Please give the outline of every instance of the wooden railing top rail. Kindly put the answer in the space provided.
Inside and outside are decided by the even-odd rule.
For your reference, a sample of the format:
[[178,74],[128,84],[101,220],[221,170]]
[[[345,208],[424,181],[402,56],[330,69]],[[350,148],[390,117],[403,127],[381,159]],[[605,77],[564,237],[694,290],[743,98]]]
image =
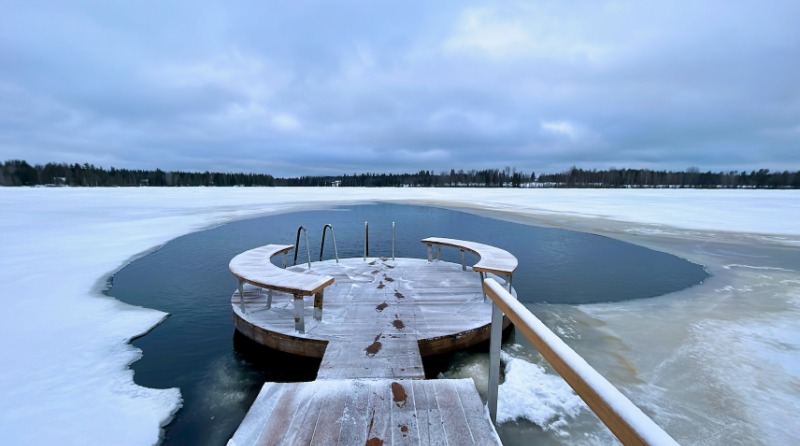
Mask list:
[[624,445],[677,445],[676,441],[593,368],[495,280],[490,278],[484,281],[484,290],[494,303],[525,336],[542,355]]
[[230,271],[237,279],[258,287],[304,296],[313,295],[333,283],[334,278],[329,276],[311,273],[302,273],[280,268],[272,264],[270,260],[275,255],[288,252],[295,248],[291,245],[270,244],[243,252],[232,259],[229,264]]
[[479,261],[471,267],[474,271],[485,272],[502,275],[509,276],[515,271],[518,265],[518,260],[510,253],[502,249],[493,246],[475,242],[447,238],[433,237],[422,239],[422,243],[429,245],[440,245],[454,247],[463,250],[469,251],[479,256]]

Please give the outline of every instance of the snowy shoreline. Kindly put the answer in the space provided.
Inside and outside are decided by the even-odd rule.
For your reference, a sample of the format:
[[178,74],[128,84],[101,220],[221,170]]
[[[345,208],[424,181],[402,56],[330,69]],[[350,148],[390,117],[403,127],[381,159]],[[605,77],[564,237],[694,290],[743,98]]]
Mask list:
[[[0,376],[0,411],[6,421],[0,429],[0,442],[11,444],[85,444],[88,437],[116,444],[153,444],[159,440],[160,428],[181,405],[178,389],[148,389],[135,385],[130,367],[142,354],[128,342],[153,328],[166,316],[162,312],[130,306],[101,294],[105,279],[130,261],[183,234],[238,219],[311,208],[378,201],[435,205],[562,228],[602,234],[668,252],[711,267],[714,281],[676,294],[679,302],[714,299],[740,312],[737,326],[718,322],[706,308],[693,308],[694,313],[707,315],[703,320],[676,309],[674,295],[624,306],[588,306],[580,310],[607,323],[606,332],[627,344],[629,355],[651,388],[623,385],[624,390],[643,397],[667,429],[684,429],[680,411],[656,407],[657,386],[675,384],[658,371],[670,367],[647,353],[654,343],[638,342],[636,333],[626,333],[624,318],[632,312],[650,323],[667,320],[685,336],[677,340],[668,336],[657,344],[682,361],[686,348],[698,350],[709,332],[752,352],[778,341],[797,349],[800,344],[799,330],[790,325],[766,336],[758,314],[739,306],[748,293],[782,294],[786,299],[762,310],[773,320],[797,320],[798,270],[780,260],[729,261],[742,256],[697,249],[709,243],[772,247],[796,253],[800,243],[800,191],[695,191],[379,189],[156,189],[50,189],[0,188],[0,204],[6,210],[0,220],[6,254],[0,262],[4,321],[0,333],[0,345],[6,367]],[[779,351],[765,360],[784,364],[789,377],[779,381],[777,391],[759,397],[746,422],[757,425],[767,422],[763,409],[795,384],[797,364]],[[763,270],[739,268],[736,264],[789,270],[770,270],[767,279]],[[790,393],[782,403],[798,405],[800,396]],[[708,369],[704,374],[724,382],[728,377]],[[686,432],[685,439],[702,440],[702,433]],[[772,374],[757,384],[762,386],[777,378]],[[771,440],[795,440],[787,433]],[[746,424],[741,430],[759,430]],[[758,377],[761,369],[748,369]]]

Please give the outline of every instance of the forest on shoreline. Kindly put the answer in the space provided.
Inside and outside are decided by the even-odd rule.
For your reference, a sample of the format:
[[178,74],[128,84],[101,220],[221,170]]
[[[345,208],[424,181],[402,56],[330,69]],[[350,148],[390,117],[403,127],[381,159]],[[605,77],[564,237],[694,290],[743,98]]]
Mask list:
[[690,168],[684,171],[674,171],[643,169],[625,169],[587,170],[575,167],[563,172],[537,175],[533,172],[527,173],[514,168],[473,170],[454,170],[437,172],[425,170],[414,173],[369,173],[329,176],[303,176],[292,178],[276,178],[269,174],[210,172],[197,172],[103,168],[86,163],[82,164],[53,163],[31,165],[23,160],[0,161],[0,186],[132,187],[212,187],[277,187],[461,187],[568,188],[749,188],[794,189],[800,188],[800,172],[760,170],[719,172],[703,171],[697,168]]

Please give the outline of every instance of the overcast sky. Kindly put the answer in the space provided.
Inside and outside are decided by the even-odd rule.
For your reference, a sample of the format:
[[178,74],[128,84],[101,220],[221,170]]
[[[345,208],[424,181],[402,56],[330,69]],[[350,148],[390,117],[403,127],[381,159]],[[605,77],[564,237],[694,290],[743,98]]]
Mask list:
[[89,162],[103,167],[262,172],[279,176],[515,167],[521,171],[556,172],[570,167],[682,169],[695,166],[703,170],[800,169],[800,1],[530,1],[526,2],[410,1],[397,2],[139,1],[2,1],[0,35],[0,160],[19,158],[33,162]]

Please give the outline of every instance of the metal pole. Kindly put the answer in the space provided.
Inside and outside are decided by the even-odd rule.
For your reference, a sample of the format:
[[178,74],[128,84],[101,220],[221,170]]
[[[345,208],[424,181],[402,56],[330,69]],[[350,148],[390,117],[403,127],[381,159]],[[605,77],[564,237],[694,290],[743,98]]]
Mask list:
[[323,228],[322,240],[320,249],[320,253],[319,260],[322,262],[323,258],[325,239],[327,229],[330,229],[332,240],[333,241],[336,263],[339,263],[338,252],[336,244],[335,235],[333,227],[331,224],[326,224]]
[[311,265],[310,248],[308,240],[307,232],[304,228],[304,233],[306,245],[307,255],[308,268],[309,270],[311,269]]
[[336,263],[339,263],[338,251],[336,242],[335,238],[335,234],[332,226],[330,226],[332,241],[333,241]]
[[238,288],[240,296],[240,308],[243,314],[246,313],[244,300],[243,287],[244,281],[240,279],[238,282]]
[[364,252],[364,260],[366,261],[367,258],[369,253],[369,240],[368,223],[369,222],[365,221],[365,231]]
[[395,223],[393,220],[392,225],[392,260],[395,260],[395,242],[396,236]]
[[502,326],[503,314],[499,307],[493,303],[490,345],[490,364],[488,380],[488,396],[487,403],[491,420],[496,426],[497,410],[498,391],[500,368],[500,357],[502,333]]
[[302,226],[300,226],[297,231],[296,240],[294,250],[294,259],[293,264],[296,265],[297,263],[297,259],[299,250],[299,246],[300,238],[301,231],[305,231],[305,228]]

